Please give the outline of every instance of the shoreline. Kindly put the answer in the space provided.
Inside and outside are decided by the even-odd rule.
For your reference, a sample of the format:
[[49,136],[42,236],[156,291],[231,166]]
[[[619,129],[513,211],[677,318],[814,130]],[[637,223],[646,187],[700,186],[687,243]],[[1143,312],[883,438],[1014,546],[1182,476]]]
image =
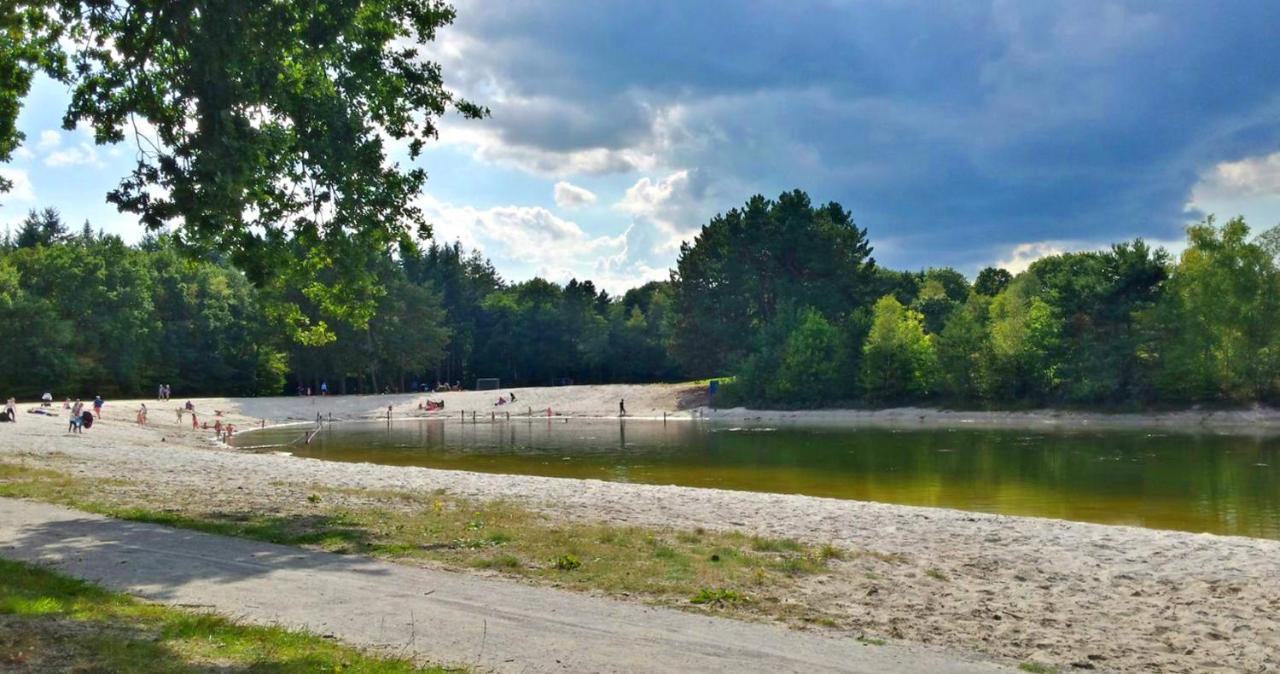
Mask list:
[[[640,421],[670,421],[759,422],[838,427],[1027,429],[1031,430],[1157,430],[1192,433],[1213,432],[1259,435],[1280,434],[1280,409],[1257,405],[1244,409],[1189,409],[1145,412],[1082,411],[1053,408],[1030,410],[957,410],[935,407],[901,407],[873,409],[761,410],[743,407],[710,408],[705,387],[686,384],[624,384],[529,388],[455,392],[296,397],[290,396],[250,398],[190,398],[204,422],[219,418],[235,424],[241,433],[284,425],[314,422],[317,414],[332,422],[385,419],[389,406],[393,420],[424,419],[457,420],[462,412],[484,422],[491,413],[502,419],[509,413],[512,420],[546,418],[549,409],[552,418],[619,419],[618,402],[625,401],[628,412],[624,419]],[[169,425],[167,414],[188,399],[176,398],[166,402],[151,400],[108,401],[106,409],[112,418],[132,418],[140,403],[147,403],[154,424]],[[428,398],[446,402],[445,412],[421,412],[416,406]],[[502,406],[492,404],[498,395],[517,395],[517,402]],[[66,414],[56,402],[52,410],[59,417]],[[21,411],[39,404],[24,404]]]
[[[1096,655],[1098,669],[1124,671],[1205,671],[1210,663],[1225,670],[1272,671],[1280,667],[1280,541],[796,495],[322,461],[269,452],[256,453],[216,447],[204,432],[169,421],[140,428],[108,402],[107,417],[82,435],[66,434],[64,419],[23,415],[18,424],[0,425],[0,462],[24,463],[96,480],[125,480],[176,498],[198,498],[221,509],[268,507],[274,502],[305,503],[312,488],[427,494],[437,490],[480,501],[512,500],[557,518],[625,526],[729,531],[839,545],[874,556],[901,556],[905,561],[889,576],[861,571],[856,557],[834,574],[816,579],[790,600],[835,610],[856,629],[896,639],[982,651],[1002,657],[1058,663],[1063,667]],[[293,415],[313,419],[320,402],[287,398],[195,401],[198,410],[222,409],[224,420],[250,425],[249,412],[269,412],[276,421]],[[356,418],[390,405],[410,411],[420,396],[327,398],[336,418]],[[593,410],[587,404],[562,397],[557,405],[582,416]],[[628,409],[662,408],[629,392]],[[616,399],[617,389],[594,392],[597,417],[604,397]],[[473,393],[455,393],[449,404],[484,400]]]

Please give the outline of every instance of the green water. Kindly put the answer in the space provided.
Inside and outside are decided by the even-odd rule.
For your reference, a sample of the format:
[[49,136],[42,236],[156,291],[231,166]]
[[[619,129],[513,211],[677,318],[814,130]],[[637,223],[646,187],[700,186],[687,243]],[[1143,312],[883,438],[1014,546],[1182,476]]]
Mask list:
[[410,420],[333,425],[305,445],[301,428],[270,429],[241,436],[240,445],[282,445],[276,449],[318,459],[476,471],[798,494],[1149,527],[1280,539],[1280,437],[1114,431],[1056,432],[957,429],[943,430],[830,429],[792,426],[739,428],[699,422],[521,420],[497,424]]

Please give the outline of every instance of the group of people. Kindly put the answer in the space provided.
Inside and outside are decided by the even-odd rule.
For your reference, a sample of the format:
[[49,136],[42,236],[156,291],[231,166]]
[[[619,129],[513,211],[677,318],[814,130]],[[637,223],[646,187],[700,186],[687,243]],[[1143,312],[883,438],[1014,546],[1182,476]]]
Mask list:
[[[300,397],[311,397],[313,393],[311,386],[305,386],[300,382],[296,388],[296,394]],[[327,396],[329,392],[327,381],[322,380],[319,387],[319,392],[321,396]]]
[[505,405],[509,403],[515,403],[517,400],[515,393],[511,392],[508,397],[500,396],[494,406],[498,406]]
[[160,384],[158,392],[158,400],[163,402],[170,400],[171,396],[171,389],[170,385],[166,384]]

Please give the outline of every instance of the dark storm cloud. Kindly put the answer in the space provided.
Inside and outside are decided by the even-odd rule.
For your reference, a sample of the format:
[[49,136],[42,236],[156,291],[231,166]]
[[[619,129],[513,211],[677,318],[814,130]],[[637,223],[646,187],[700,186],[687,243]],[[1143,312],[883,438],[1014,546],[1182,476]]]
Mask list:
[[1280,23],[1280,2],[1067,2],[547,2],[538,2],[460,3],[457,29],[470,43],[453,72],[467,92],[500,92],[512,102],[507,112],[497,103],[490,128],[504,143],[551,153],[591,147],[651,153],[660,167],[696,169],[709,183],[717,211],[740,204],[752,190],[772,195],[792,187],[806,188],[816,199],[843,202],[878,240],[895,242],[889,262],[906,265],[941,263],[969,265],[992,259],[992,247],[1036,240],[1102,241],[1131,236],[1176,237],[1191,186],[1213,164],[1280,150],[1280,66],[1276,65],[1273,28]]

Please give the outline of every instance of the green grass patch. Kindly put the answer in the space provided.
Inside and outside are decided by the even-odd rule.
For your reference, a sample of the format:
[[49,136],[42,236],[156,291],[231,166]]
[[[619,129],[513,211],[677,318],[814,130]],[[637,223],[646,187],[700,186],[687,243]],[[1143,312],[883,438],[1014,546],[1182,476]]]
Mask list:
[[102,671],[135,673],[233,671],[296,673],[326,671],[377,674],[462,671],[419,667],[409,660],[366,655],[356,649],[309,633],[281,628],[248,626],[214,615],[174,609],[138,601],[126,595],[110,592],[91,584],[30,565],[0,560],[0,669],[19,671]]
[[719,588],[715,589],[704,588],[700,590],[689,599],[690,603],[698,605],[720,605],[741,603],[747,601],[747,597],[741,593],[730,589]]
[[225,500],[192,492],[168,494],[126,482],[107,483],[73,478],[40,467],[0,463],[0,496],[18,496],[53,502],[113,517],[342,553],[353,553],[409,563],[427,561],[454,569],[480,569],[577,590],[627,596],[661,604],[684,606],[705,588],[717,588],[760,599],[752,602],[721,602],[717,604],[775,618],[793,618],[783,598],[806,576],[827,573],[829,560],[860,557],[867,553],[733,532],[634,526],[556,520],[551,516],[508,501],[479,501],[445,495],[278,484],[276,501],[258,502],[242,511],[229,511]]
[[1018,665],[1018,670],[1035,674],[1059,674],[1059,669],[1053,666],[1035,662],[1023,662]]

